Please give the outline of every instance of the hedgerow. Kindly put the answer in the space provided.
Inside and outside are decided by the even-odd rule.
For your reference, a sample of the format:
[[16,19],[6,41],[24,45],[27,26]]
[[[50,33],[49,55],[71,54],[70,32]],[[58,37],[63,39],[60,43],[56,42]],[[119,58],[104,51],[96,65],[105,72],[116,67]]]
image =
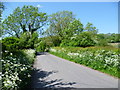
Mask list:
[[16,90],[26,88],[30,82],[31,74],[32,70],[33,70],[32,66],[34,61],[35,55],[35,50],[30,49],[28,50],[17,50],[12,52],[6,51],[5,52],[3,55],[2,60],[1,58],[2,66],[2,72],[0,72],[1,73],[0,76],[0,80],[2,80],[2,89],[5,90]]

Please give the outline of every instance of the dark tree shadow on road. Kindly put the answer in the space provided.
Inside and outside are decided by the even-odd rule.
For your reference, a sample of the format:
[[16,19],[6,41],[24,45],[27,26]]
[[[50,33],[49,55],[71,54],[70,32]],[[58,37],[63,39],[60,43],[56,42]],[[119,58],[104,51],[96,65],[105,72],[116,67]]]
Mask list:
[[56,73],[59,71],[48,71],[50,72],[41,70],[37,69],[39,70],[35,69],[34,70],[32,75],[31,84],[30,88],[33,90],[39,89],[40,90],[59,90],[60,89],[65,90],[63,89],[67,90],[66,89],[68,90],[73,89],[71,90],[75,89],[71,86],[74,84],[76,84],[76,82],[65,82],[67,83],[63,82],[62,83],[62,79],[57,79],[49,81],[44,78],[46,78],[51,75]]
[[46,52],[37,52],[36,55],[48,55],[48,53]]

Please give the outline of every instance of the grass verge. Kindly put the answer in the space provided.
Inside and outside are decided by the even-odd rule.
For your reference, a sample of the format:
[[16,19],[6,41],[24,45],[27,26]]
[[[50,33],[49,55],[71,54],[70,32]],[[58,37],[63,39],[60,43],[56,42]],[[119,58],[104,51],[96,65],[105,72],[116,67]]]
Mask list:
[[103,48],[97,47],[90,47],[86,48],[72,47],[54,47],[48,52],[54,55],[68,60],[76,63],[84,65],[91,68],[102,72],[118,78],[120,78],[120,74],[119,69],[120,71],[119,54],[120,56],[119,51],[117,48],[115,48],[110,49],[109,47],[101,47]]

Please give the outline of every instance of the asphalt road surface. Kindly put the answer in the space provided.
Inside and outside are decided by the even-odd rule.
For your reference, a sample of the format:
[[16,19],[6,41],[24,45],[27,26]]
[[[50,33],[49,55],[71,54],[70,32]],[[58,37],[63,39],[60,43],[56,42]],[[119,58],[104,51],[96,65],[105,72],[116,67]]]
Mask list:
[[34,68],[35,68],[32,79],[32,88],[118,88],[118,79],[115,78],[106,74],[100,72],[89,68],[82,65],[77,64],[73,62],[63,59],[47,53],[41,53],[41,55],[38,55],[34,64]]

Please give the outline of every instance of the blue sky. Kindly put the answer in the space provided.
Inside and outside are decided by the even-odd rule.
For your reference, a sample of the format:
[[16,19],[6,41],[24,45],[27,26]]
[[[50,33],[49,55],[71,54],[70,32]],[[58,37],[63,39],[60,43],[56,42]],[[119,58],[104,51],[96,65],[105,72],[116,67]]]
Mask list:
[[24,6],[25,5],[30,5],[37,6],[39,7],[39,11],[47,13],[49,15],[58,11],[62,11],[65,10],[72,11],[74,15],[75,14],[77,19],[79,18],[81,22],[85,25],[86,25],[88,21],[89,22],[93,23],[94,26],[97,27],[99,33],[118,33],[118,2],[5,2],[4,4],[6,9],[4,10],[3,15],[3,19],[7,17],[8,15],[12,13],[15,8],[19,6],[20,7]]

